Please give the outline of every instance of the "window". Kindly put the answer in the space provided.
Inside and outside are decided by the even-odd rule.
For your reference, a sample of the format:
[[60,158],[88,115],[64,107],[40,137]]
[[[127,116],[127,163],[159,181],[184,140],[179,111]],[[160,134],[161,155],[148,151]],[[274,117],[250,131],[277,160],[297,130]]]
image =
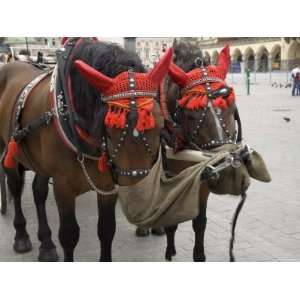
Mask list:
[[145,48],[145,55],[146,59],[149,59],[149,48]]

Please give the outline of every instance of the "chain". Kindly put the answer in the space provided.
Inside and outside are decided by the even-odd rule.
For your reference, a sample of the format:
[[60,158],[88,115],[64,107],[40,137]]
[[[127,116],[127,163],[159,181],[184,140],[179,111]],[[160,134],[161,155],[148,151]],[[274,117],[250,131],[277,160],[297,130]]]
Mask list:
[[113,195],[118,193],[118,189],[119,189],[118,185],[114,185],[114,186],[113,190],[109,191],[106,191],[98,189],[90,177],[84,164],[84,157],[80,158],[81,157],[77,156],[77,159],[80,164],[84,174],[86,178],[88,183],[92,189],[94,191],[99,194],[104,196]]

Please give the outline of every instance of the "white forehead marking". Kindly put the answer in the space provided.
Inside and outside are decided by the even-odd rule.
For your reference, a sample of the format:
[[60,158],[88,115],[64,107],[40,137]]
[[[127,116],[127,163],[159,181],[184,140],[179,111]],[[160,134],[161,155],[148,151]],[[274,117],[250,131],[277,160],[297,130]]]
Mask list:
[[210,101],[208,101],[208,106],[213,116],[215,123],[217,129],[218,137],[219,140],[223,140],[224,136],[224,132],[221,125],[220,121],[216,113],[214,107],[213,109],[212,102]]

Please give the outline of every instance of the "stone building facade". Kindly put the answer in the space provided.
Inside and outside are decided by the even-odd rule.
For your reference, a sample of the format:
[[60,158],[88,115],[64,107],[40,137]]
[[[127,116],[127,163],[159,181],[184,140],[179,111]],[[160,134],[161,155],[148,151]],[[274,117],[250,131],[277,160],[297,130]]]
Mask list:
[[230,45],[231,62],[232,66],[238,67],[239,65],[243,63],[244,67],[253,71],[264,72],[274,70],[287,70],[291,68],[294,63],[300,63],[300,38],[263,37],[251,37],[249,38],[243,37],[237,38],[202,38],[198,40],[198,44],[201,48],[205,57],[213,64],[217,61],[219,53],[226,43]]

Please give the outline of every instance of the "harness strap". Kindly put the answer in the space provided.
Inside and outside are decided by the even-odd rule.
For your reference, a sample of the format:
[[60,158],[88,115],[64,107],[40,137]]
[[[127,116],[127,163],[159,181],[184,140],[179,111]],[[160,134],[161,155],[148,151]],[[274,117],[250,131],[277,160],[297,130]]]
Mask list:
[[67,40],[69,41],[65,44],[70,47],[65,47],[65,51],[57,51],[58,77],[59,82],[62,89],[65,100],[66,100],[67,108],[69,112],[69,122],[71,131],[74,138],[75,147],[77,151],[79,157],[82,157],[82,153],[80,145],[78,136],[76,132],[75,125],[74,115],[72,109],[71,109],[73,106],[68,92],[67,81],[67,77],[69,73],[70,68],[70,64],[68,64],[63,70],[62,66],[64,66],[66,60],[68,63],[68,59],[71,55],[75,47],[81,40],[82,39],[78,39],[74,41]]
[[236,121],[237,121],[238,127],[238,131],[236,141],[236,143],[240,143],[242,140],[242,126],[239,114],[237,107],[234,112],[234,116]]
[[14,141],[19,142],[26,138],[29,135],[34,131],[45,125],[48,125],[50,122],[54,114],[53,112],[48,111],[44,113],[43,113],[39,118],[32,121],[27,125],[24,128],[16,130],[13,134],[12,137],[16,140]]

